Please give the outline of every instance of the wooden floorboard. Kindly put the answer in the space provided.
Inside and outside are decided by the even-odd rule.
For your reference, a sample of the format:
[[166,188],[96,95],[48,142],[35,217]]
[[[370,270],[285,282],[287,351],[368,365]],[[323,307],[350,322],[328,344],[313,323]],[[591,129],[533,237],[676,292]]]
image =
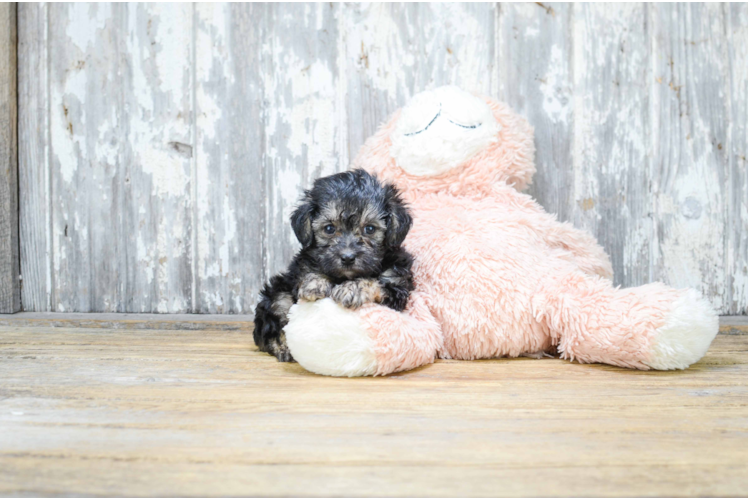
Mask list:
[[582,365],[554,359],[520,359],[465,362],[444,361],[403,374],[380,378],[340,379],[316,376],[255,351],[248,330],[205,329],[201,330],[31,326],[9,322],[0,327],[0,495],[251,496],[311,495],[319,496],[748,496],[748,334],[737,319],[718,336],[704,360],[683,372],[640,372],[599,365]]
[[140,314],[118,313],[72,313],[22,312],[14,314],[0,314],[0,327],[7,326],[14,326],[88,328],[101,328],[139,330],[252,330],[253,315],[207,314]]

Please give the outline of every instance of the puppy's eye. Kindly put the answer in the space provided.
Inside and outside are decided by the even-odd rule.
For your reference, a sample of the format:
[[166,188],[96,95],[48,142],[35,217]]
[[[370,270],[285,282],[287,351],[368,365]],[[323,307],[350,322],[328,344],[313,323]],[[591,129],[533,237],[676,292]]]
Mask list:
[[374,233],[376,229],[373,225],[368,225],[364,227],[364,233],[368,235],[370,235]]
[[325,226],[324,227],[323,229],[326,234],[334,234],[335,232],[335,227],[333,224],[329,224]]

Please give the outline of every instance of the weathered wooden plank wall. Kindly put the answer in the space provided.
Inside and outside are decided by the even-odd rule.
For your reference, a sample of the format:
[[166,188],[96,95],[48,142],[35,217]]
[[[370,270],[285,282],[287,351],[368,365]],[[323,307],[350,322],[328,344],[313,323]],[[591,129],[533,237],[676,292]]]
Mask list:
[[18,210],[17,95],[17,12],[15,3],[1,3],[0,8],[0,313],[15,313],[21,308],[18,220]]
[[745,4],[632,4],[44,4],[19,6],[20,218],[24,308],[28,310],[235,313],[251,312],[261,283],[283,267],[297,247],[286,219],[300,192],[316,177],[345,169],[361,144],[389,114],[422,89],[450,83],[506,101],[535,125],[538,173],[530,191],[550,211],[593,232],[612,256],[617,284],[632,286],[655,280],[702,289],[723,314],[746,314],[748,307],[748,8]]
[[731,139],[727,152],[729,163],[729,198],[726,202],[728,209],[726,226],[728,266],[727,285],[732,296],[725,310],[745,315],[748,311],[748,75],[748,3],[730,4],[727,24],[731,106],[729,110]]

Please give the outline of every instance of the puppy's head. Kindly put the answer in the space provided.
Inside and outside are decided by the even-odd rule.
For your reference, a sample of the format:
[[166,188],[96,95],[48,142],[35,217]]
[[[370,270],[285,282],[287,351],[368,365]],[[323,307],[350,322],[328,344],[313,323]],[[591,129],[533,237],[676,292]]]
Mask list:
[[295,233],[303,247],[318,264],[322,272],[334,279],[351,279],[378,274],[381,270],[381,262],[386,250],[400,246],[409,230],[412,220],[397,191],[392,185],[381,185],[376,178],[362,170],[355,170],[317,179],[310,190],[306,191],[301,204],[292,215],[291,222]]

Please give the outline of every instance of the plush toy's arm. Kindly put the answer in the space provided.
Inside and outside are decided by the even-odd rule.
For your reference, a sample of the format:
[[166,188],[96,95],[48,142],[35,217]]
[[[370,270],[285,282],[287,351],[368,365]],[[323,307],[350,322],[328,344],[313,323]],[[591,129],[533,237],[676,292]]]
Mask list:
[[376,375],[383,375],[412,369],[433,362],[442,347],[443,339],[440,326],[429,309],[426,294],[413,291],[410,296],[406,310],[402,313],[386,307],[372,305],[360,309],[362,321],[374,341],[377,364]]
[[341,307],[329,298],[314,302],[299,303],[292,307],[289,314],[289,323],[284,329],[288,345],[294,358],[304,368],[317,374],[337,376],[355,376],[382,375],[407,370],[433,362],[442,345],[442,334],[438,323],[429,310],[424,296],[414,291],[410,297],[407,308],[402,313],[378,304],[369,304],[357,310],[351,310]]

